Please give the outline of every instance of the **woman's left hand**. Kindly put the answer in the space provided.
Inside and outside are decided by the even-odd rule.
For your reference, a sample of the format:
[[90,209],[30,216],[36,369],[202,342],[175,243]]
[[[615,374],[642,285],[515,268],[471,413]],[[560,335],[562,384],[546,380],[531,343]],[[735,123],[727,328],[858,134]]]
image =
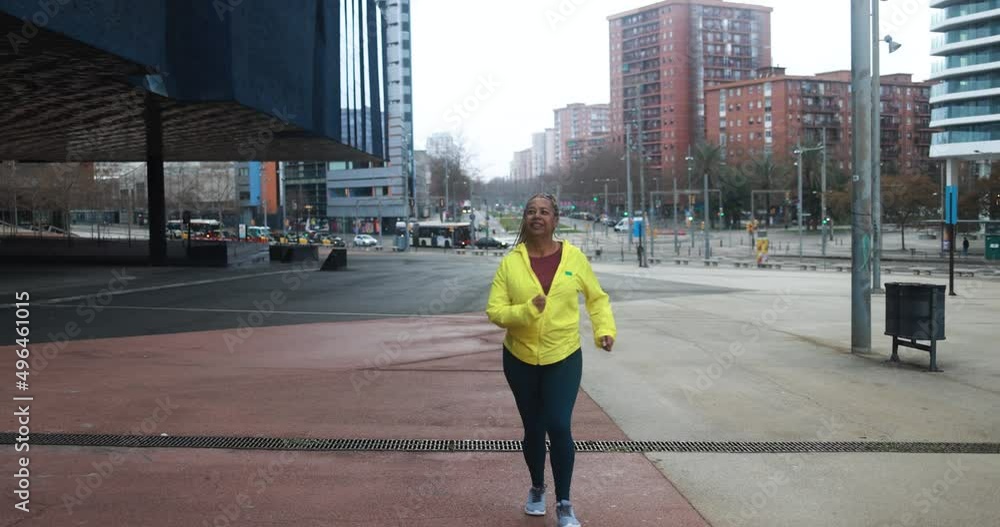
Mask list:
[[603,336],[600,338],[602,350],[603,349],[608,352],[611,352],[614,344],[614,338],[611,336]]

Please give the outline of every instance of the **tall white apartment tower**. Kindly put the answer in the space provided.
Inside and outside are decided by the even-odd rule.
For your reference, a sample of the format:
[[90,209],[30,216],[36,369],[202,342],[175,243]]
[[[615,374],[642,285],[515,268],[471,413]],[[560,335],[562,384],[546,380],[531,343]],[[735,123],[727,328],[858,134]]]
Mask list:
[[941,131],[933,135],[930,157],[945,160],[947,185],[958,185],[959,161],[977,162],[979,178],[988,175],[989,161],[1000,154],[1000,2],[976,0],[931,0],[932,16],[931,31],[938,34],[932,41],[931,54],[937,57],[932,66],[931,80],[940,81],[931,91],[932,114],[930,127]]

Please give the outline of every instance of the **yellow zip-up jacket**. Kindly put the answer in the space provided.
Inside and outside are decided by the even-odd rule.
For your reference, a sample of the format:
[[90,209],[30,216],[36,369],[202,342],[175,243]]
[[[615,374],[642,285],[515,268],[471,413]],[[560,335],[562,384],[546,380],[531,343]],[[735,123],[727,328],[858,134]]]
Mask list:
[[607,336],[616,337],[616,327],[607,293],[601,288],[586,257],[581,250],[563,240],[561,259],[548,293],[544,311],[540,313],[531,300],[544,291],[531,266],[529,255],[523,243],[517,245],[501,262],[493,281],[486,312],[490,321],[507,330],[504,344],[515,357],[528,364],[543,365],[559,362],[580,348],[579,311],[578,293],[583,293],[592,324],[595,346],[601,347],[600,337]]

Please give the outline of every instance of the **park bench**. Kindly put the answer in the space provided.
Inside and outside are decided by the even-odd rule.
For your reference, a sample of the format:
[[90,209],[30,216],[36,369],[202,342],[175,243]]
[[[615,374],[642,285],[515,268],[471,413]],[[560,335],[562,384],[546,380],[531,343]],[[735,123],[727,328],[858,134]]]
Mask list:
[[708,267],[715,266],[713,267],[718,267],[719,265],[720,259],[716,258],[709,258],[711,259],[707,259],[703,260],[705,266]]
[[459,249],[455,251],[455,254],[463,255],[466,254],[466,250],[462,249]]
[[689,263],[689,259],[681,258],[675,258],[674,260],[676,265],[688,265]]
[[974,278],[978,271],[974,269],[955,269],[954,271],[957,276],[961,277],[966,276]]
[[817,264],[811,263],[800,263],[802,264],[798,264],[799,269],[803,271],[809,270],[814,271],[818,270],[817,269]]
[[929,267],[911,267],[910,269],[914,275],[920,275],[926,273],[928,276],[932,274],[935,268]]
[[833,265],[833,266],[837,271],[838,272],[850,271],[852,268],[852,264],[848,263],[838,263]]

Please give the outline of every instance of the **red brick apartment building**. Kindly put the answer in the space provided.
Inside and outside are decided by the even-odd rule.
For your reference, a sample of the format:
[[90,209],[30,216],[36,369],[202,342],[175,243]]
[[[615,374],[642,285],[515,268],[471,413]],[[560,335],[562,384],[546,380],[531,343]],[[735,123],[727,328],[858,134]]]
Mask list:
[[662,169],[665,177],[686,173],[685,160],[689,147],[704,139],[706,111],[705,90],[721,83],[753,79],[757,70],[771,65],[771,7],[725,2],[718,0],[666,0],[644,7],[610,16],[611,136],[616,143],[625,144],[625,123],[636,123],[642,134],[632,144],[640,145],[651,169]]
[[[708,142],[723,146],[728,163],[741,163],[756,153],[769,153],[776,159],[789,161],[799,140],[806,147],[820,144],[825,130],[830,166],[852,171],[851,137],[852,133],[850,71],[838,71],[808,76],[789,76],[780,68],[766,68],[758,71],[758,78],[706,88],[706,126]],[[927,173],[931,140],[929,99],[931,82],[913,82],[909,73],[881,76],[881,142],[883,173],[893,174]]]
[[606,144],[609,131],[609,104],[586,105],[581,103],[575,103],[562,108],[554,110],[554,123],[556,152],[555,157],[561,167],[568,167],[571,163],[579,161],[591,152],[603,148]]

